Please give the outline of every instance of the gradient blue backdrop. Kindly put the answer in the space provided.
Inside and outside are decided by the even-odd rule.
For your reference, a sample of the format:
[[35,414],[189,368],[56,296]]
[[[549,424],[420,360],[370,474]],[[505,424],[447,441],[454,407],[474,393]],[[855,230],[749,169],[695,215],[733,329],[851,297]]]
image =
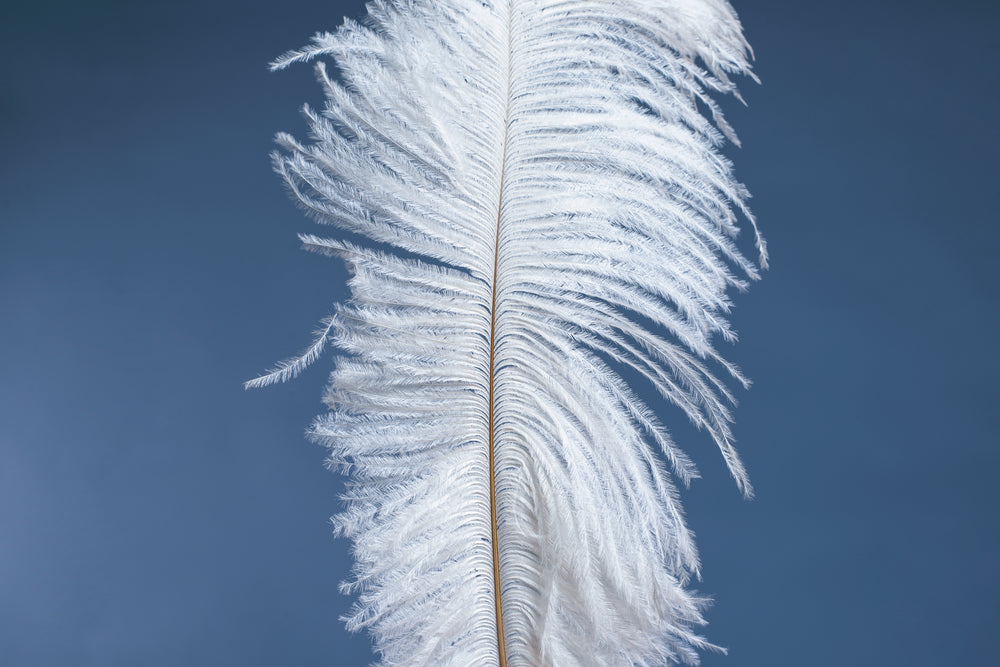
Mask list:
[[[270,171],[267,157],[275,130],[305,134],[298,105],[321,100],[309,67],[269,75],[266,62],[364,10],[359,2],[93,2],[4,3],[0,21],[0,664],[13,666],[362,665],[370,660],[367,636],[349,636],[337,620],[351,602],[336,591],[350,569],[347,545],[328,534],[342,481],[322,468],[323,452],[301,436],[320,405],[328,358],[291,385],[245,394],[239,383],[308,343],[311,328],[344,293],[340,263],[299,251],[294,232],[313,230]],[[684,498],[704,559],[703,591],[715,597],[707,636],[732,652],[704,660],[716,666],[983,665],[993,663],[1000,617],[996,473],[998,469],[996,215],[1000,62],[998,5],[994,2],[861,1],[811,2],[736,1],[764,85],[743,84],[750,109],[726,103],[745,148],[731,151],[772,248],[773,268],[748,294],[736,297],[741,343],[728,353],[757,381],[737,411],[737,435],[760,497],[743,502],[706,439],[668,416],[705,473]]]

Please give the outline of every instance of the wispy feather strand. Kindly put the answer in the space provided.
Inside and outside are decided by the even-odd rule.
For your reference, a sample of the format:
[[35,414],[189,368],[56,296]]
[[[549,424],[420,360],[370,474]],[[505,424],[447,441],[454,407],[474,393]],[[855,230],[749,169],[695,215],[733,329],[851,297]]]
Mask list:
[[[729,287],[742,288],[759,273],[734,245],[738,211],[757,228],[744,204],[746,193],[717,149],[732,132],[709,93],[736,93],[730,74],[749,74],[748,49],[733,9],[722,0],[374,0],[364,25],[352,21],[277,60],[275,68],[324,56],[337,63],[339,78],[315,65],[328,102],[321,113],[306,107],[312,143],[279,134],[275,165],[303,206],[317,218],[376,244],[303,236],[305,247],[344,258],[352,271],[350,303],[339,306],[307,353],[248,384],[260,386],[292,377],[319,355],[329,336],[342,351],[328,389],[331,412],[316,421],[311,433],[330,448],[331,461],[352,475],[336,530],[354,541],[355,578],[343,588],[359,597],[347,627],[371,632],[384,665],[651,665],[697,663],[704,602],[687,588],[700,566],[667,465],[684,484],[698,474],[657,416],[620,376],[624,368],[639,375],[717,443],[739,487],[750,494],[746,473],[732,445],[730,393],[710,370],[721,367],[740,383],[748,381],[713,349],[712,338],[735,339],[727,321]],[[766,266],[766,252],[758,233],[759,266]]]

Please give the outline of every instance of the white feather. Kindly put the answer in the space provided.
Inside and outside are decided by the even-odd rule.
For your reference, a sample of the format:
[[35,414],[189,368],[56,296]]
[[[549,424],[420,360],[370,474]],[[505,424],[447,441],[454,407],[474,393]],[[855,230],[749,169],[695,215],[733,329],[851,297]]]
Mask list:
[[[308,248],[344,257],[352,270],[352,301],[339,307],[313,348],[252,385],[287,379],[319,355],[329,332],[341,350],[328,395],[336,409],[316,421],[312,432],[353,477],[337,530],[355,542],[356,572],[346,590],[359,596],[348,627],[369,629],[385,665],[657,665],[697,661],[704,603],[687,588],[699,561],[664,460],[684,483],[698,474],[655,415],[621,377],[623,368],[636,373],[715,440],[741,489],[751,489],[732,444],[729,391],[710,373],[713,366],[748,382],[712,348],[715,335],[730,339],[727,290],[759,275],[733,244],[739,211],[756,227],[744,204],[746,193],[717,149],[730,131],[709,92],[736,92],[728,75],[749,72],[748,49],[733,9],[723,0],[375,0],[365,26],[352,21],[277,60],[275,68],[328,55],[339,67],[339,79],[316,67],[329,102],[322,112],[305,109],[314,139],[307,145],[281,134],[275,164],[301,203],[320,220],[356,235],[353,242],[302,236]],[[761,266],[766,266],[766,249],[757,235]],[[500,605],[496,604],[494,572],[499,572]]]

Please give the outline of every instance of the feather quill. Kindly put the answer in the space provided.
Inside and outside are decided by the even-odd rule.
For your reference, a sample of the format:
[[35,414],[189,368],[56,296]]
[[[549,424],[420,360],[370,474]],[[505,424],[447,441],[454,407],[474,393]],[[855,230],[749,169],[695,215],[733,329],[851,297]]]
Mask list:
[[[373,0],[364,24],[352,21],[275,61],[274,68],[328,56],[340,70],[332,77],[320,60],[315,69],[328,101],[321,113],[305,107],[313,139],[308,145],[280,133],[274,163],[299,202],[318,220],[349,232],[351,241],[302,235],[306,248],[344,258],[352,271],[350,302],[338,306],[309,350],[248,386],[288,380],[317,358],[329,338],[343,351],[330,380],[329,412],[314,423],[311,435],[329,447],[331,462],[352,475],[336,531],[354,541],[355,571],[343,590],[358,596],[347,627],[370,631],[384,665],[655,665],[698,662],[705,602],[688,588],[700,565],[672,478],[686,484],[698,472],[622,373],[641,378],[715,440],[741,490],[750,495],[749,481],[731,442],[731,395],[712,369],[749,383],[713,349],[713,338],[735,339],[726,319],[729,287],[743,289],[766,263],[766,250],[720,146],[732,134],[711,93],[736,93],[730,74],[750,74],[747,46],[735,13],[726,0]],[[761,257],[754,264],[736,248],[737,212],[751,221]]]

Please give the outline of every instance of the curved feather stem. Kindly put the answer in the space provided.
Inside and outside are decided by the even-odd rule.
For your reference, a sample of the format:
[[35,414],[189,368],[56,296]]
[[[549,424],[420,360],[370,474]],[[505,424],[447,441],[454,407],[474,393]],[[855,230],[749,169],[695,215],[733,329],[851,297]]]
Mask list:
[[490,497],[495,608],[499,667],[507,667],[502,605],[496,493],[495,440],[495,369],[497,293],[497,281],[499,270],[500,237],[509,132],[511,73],[510,53],[512,21],[512,1],[508,5],[507,27],[508,31],[507,98],[504,119],[504,135],[501,152],[501,164],[497,205],[496,230],[494,242],[494,253],[491,306],[489,377],[488,416],[488,438]]
[[[495,448],[495,411],[494,407],[496,315],[496,281],[498,258],[498,251],[494,258],[494,276],[492,292],[490,340],[488,425],[489,437],[488,443],[489,459],[490,497],[494,588],[494,593],[499,663],[500,667],[507,667],[501,598],[499,545],[497,519]],[[497,251],[499,247],[499,209],[498,212],[497,237]],[[503,176],[501,176],[501,192],[503,183]]]

